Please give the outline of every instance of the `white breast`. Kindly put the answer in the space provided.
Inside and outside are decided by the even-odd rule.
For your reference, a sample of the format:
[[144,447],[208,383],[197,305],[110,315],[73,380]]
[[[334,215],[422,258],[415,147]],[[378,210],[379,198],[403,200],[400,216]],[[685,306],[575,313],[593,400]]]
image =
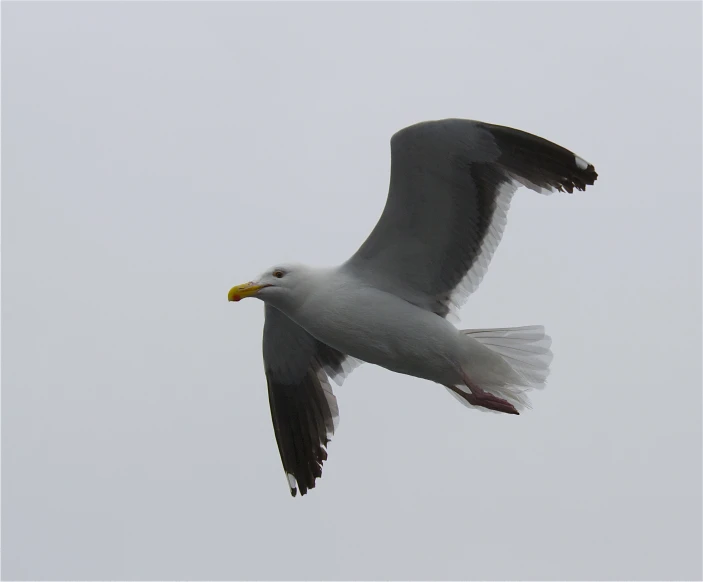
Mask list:
[[450,323],[433,313],[424,310],[388,293],[372,288],[355,286],[344,280],[336,280],[332,283],[319,286],[292,317],[314,337],[342,352],[358,359],[385,367],[394,371],[441,382],[455,379],[460,342],[458,332]]

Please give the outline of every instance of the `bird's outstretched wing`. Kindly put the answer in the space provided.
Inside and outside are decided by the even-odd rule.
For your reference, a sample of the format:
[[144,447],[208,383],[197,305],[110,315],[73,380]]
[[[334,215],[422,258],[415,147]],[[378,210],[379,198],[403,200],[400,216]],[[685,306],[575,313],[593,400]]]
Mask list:
[[345,355],[317,340],[276,308],[266,305],[263,339],[263,354],[270,406],[275,435],[291,494],[295,496],[298,489],[302,495],[315,486],[315,479],[321,477],[322,464],[327,458],[326,447],[337,425],[339,413],[336,400],[328,379],[335,378],[338,382],[351,370],[352,365]]
[[391,172],[389,193],[384,211],[370,235],[344,266],[362,278],[366,273],[371,284],[442,316],[446,315],[476,289],[501,238],[511,197],[519,185],[541,192],[582,190],[595,182],[597,175],[593,166],[566,149],[539,137],[514,129],[470,120],[448,119],[420,123],[399,131],[391,138]]

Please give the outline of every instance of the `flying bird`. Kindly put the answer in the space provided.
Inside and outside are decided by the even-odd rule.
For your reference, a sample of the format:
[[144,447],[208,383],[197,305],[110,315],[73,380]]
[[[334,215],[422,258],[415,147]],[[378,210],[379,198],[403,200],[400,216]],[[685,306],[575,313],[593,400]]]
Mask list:
[[334,268],[314,268],[297,264],[275,265],[251,282],[233,287],[227,295],[230,302],[253,296],[265,302],[263,355],[274,432],[291,494],[306,494],[321,476],[329,441],[337,426],[339,411],[329,380],[340,382],[358,362],[366,362],[440,384],[468,408],[514,415],[529,406],[527,391],[544,386],[549,370],[551,341],[541,326],[492,329],[458,329],[446,318],[477,288],[502,235],[511,198],[520,185],[541,193],[583,190],[598,178],[594,166],[562,147],[537,136],[511,128],[471,120],[449,119],[419,123],[398,131],[391,139],[391,176],[386,205],[374,229],[352,257]]

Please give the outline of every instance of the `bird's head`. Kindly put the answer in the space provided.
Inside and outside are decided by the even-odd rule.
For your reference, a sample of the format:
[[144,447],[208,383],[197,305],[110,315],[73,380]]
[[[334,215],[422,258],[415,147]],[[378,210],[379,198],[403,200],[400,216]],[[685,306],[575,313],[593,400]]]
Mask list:
[[301,265],[294,265],[288,264],[275,266],[268,269],[253,281],[231,288],[228,294],[228,301],[237,301],[249,297],[254,297],[264,301],[276,307],[284,308],[293,304],[298,291],[307,288],[310,283],[311,270]]

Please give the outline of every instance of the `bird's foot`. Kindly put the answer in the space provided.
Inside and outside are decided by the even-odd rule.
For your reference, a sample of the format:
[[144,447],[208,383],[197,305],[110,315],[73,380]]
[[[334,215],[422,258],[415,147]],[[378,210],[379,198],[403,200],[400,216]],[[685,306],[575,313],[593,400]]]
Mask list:
[[466,374],[462,373],[463,380],[467,387],[471,390],[471,394],[464,395],[466,399],[472,406],[480,406],[492,410],[509,414],[519,415],[519,411],[511,403],[506,400],[496,396],[482,389],[471,380]]

